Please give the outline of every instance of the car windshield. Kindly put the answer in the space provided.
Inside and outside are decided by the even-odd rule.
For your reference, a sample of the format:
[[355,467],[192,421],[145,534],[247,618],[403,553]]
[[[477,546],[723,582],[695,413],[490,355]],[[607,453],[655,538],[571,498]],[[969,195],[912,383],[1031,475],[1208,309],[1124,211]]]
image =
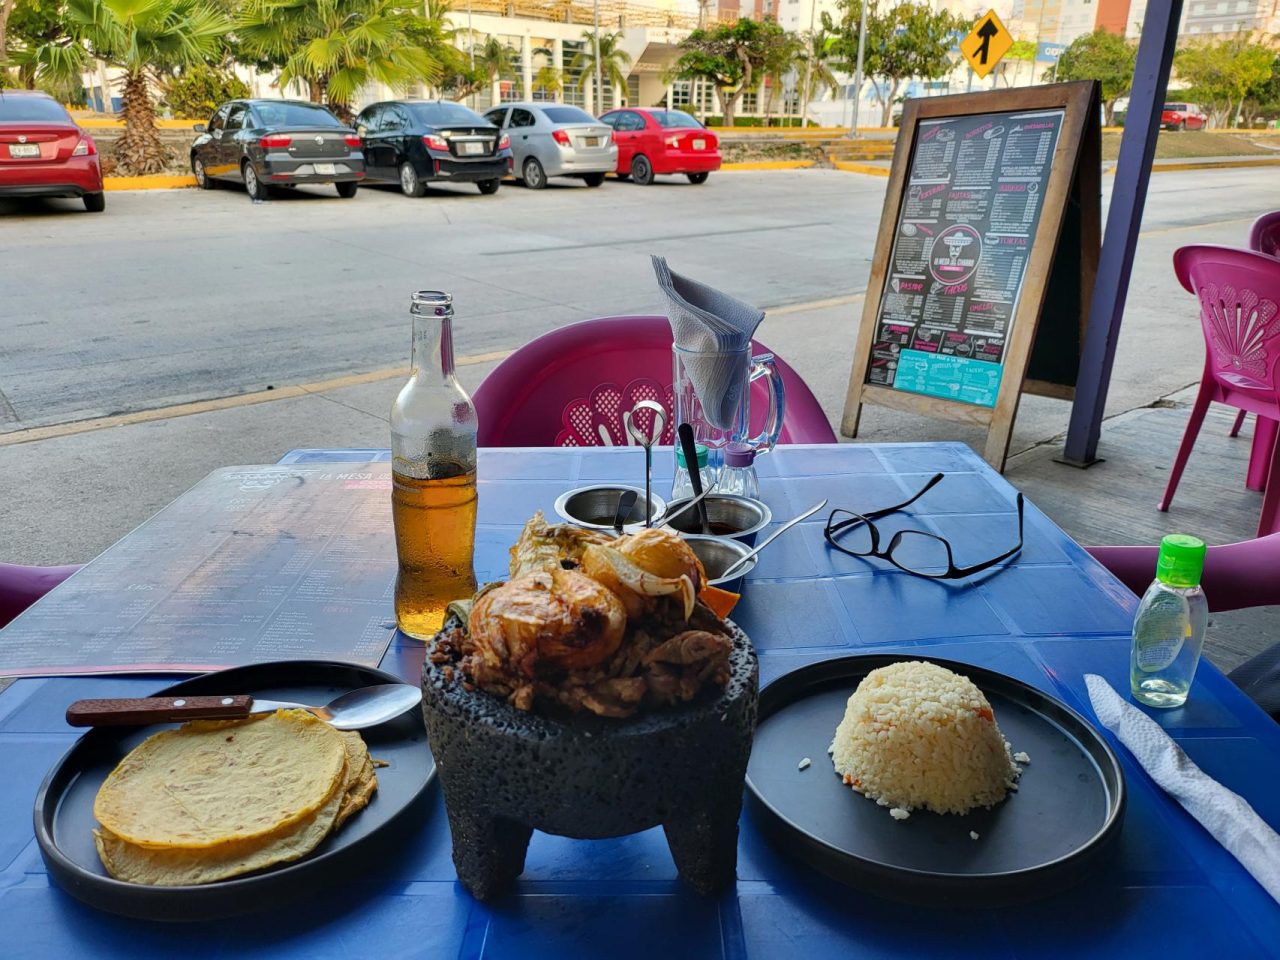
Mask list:
[[278,126],[299,126],[338,127],[342,126],[341,122],[327,110],[321,107],[285,102],[276,103],[254,103],[253,108],[255,114],[263,126],[271,127]]
[[543,112],[552,123],[595,123],[596,119],[583,110],[570,106],[559,106],[542,108]]
[[54,100],[44,97],[23,95],[6,97],[0,94],[0,122],[39,122],[72,123],[71,118],[64,108]]
[[663,128],[695,128],[699,129],[703,127],[696,118],[682,111],[674,110],[672,111],[652,111],[651,114]]
[[414,115],[425,124],[432,126],[441,126],[462,124],[469,125],[488,125],[487,121],[477,113],[462,105],[448,102],[415,104],[412,108]]

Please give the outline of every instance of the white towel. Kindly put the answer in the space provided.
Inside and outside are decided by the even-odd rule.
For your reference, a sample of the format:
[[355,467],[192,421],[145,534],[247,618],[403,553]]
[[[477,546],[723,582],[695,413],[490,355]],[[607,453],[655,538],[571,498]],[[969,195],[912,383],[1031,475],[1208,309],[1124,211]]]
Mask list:
[[1214,838],[1237,859],[1276,901],[1280,903],[1280,836],[1262,820],[1246,800],[1205,774],[1153,719],[1120,697],[1102,677],[1086,673],[1085,680],[1094,710],[1101,723],[1113,732],[1154,780],[1211,833]]

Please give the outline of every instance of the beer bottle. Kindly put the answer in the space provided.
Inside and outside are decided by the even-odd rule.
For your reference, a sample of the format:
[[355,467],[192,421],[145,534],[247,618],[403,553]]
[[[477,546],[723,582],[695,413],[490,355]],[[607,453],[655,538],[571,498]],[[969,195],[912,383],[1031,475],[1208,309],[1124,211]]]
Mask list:
[[470,398],[455,378],[452,336],[452,296],[436,290],[414,293],[410,310],[413,322],[411,377],[398,394],[390,414],[393,468],[392,506],[398,561],[394,606],[400,631],[419,639],[429,639],[440,629],[448,602],[472,596],[476,589],[473,561],[476,514],[477,414]]

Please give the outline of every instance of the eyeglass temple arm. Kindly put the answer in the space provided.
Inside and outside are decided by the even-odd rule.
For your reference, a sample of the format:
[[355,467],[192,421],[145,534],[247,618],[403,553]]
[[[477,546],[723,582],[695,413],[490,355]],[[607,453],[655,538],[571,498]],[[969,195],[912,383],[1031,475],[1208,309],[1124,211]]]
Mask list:
[[909,499],[897,505],[879,509],[863,514],[852,514],[848,520],[831,523],[837,511],[833,510],[827,521],[827,530],[831,532],[838,532],[858,523],[875,520],[901,510],[909,506],[919,499],[944,478],[944,473],[938,472],[918,492]]
[[970,576],[1007,560],[1020,552],[1024,544],[1023,530],[1024,526],[1024,495],[1019,491],[1016,500],[1019,524],[1019,534],[1018,543],[1005,553],[976,565],[969,567],[955,569],[953,575],[957,578]]

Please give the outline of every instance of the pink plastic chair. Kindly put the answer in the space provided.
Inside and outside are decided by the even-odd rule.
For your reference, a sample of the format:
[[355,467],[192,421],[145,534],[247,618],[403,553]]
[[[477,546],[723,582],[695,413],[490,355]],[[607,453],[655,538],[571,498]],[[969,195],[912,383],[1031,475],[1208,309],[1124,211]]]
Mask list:
[[[1206,360],[1202,381],[1159,508],[1167,512],[1210,403],[1221,402],[1272,420],[1280,420],[1280,385],[1277,381],[1277,362],[1280,352],[1280,262],[1259,253],[1216,246],[1196,245],[1181,248],[1173,255],[1175,271],[1184,288],[1198,296],[1201,304],[1201,321],[1206,343]],[[1274,532],[1280,491],[1280,464],[1273,445],[1257,536]]]
[[[621,416],[642,398],[660,401],[670,414],[672,408],[672,334],[666,317],[657,316],[599,318],[565,326],[538,337],[501,362],[484,380],[473,397],[481,421],[478,440],[480,446],[582,446],[625,445],[629,443]],[[775,362],[785,387],[786,403],[780,443],[833,443],[838,442],[822,408],[800,376],[779,357]],[[758,380],[752,387],[752,407],[762,421],[767,409],[767,384]],[[674,425],[670,416],[660,443],[672,444]],[[755,353],[768,352],[768,348],[754,342]]]
[[[1277,427],[1276,422],[1263,419],[1256,422],[1254,441],[1246,486],[1251,489],[1263,490],[1272,449],[1276,441]],[[1249,249],[1280,259],[1280,210],[1261,215],[1251,226],[1249,237]],[[1242,409],[1237,415],[1230,433],[1231,438],[1237,436],[1247,414]]]
[[46,593],[79,569],[79,565],[48,567],[29,566],[0,563],[0,627],[4,626]]
[[[1211,612],[1280,604],[1280,533],[1258,539],[1208,547],[1201,583]],[[1274,718],[1280,719],[1280,643],[1276,643],[1229,673],[1230,680]],[[1087,548],[1090,554],[1137,595],[1141,595],[1153,580],[1159,550],[1153,546],[1099,546]]]

